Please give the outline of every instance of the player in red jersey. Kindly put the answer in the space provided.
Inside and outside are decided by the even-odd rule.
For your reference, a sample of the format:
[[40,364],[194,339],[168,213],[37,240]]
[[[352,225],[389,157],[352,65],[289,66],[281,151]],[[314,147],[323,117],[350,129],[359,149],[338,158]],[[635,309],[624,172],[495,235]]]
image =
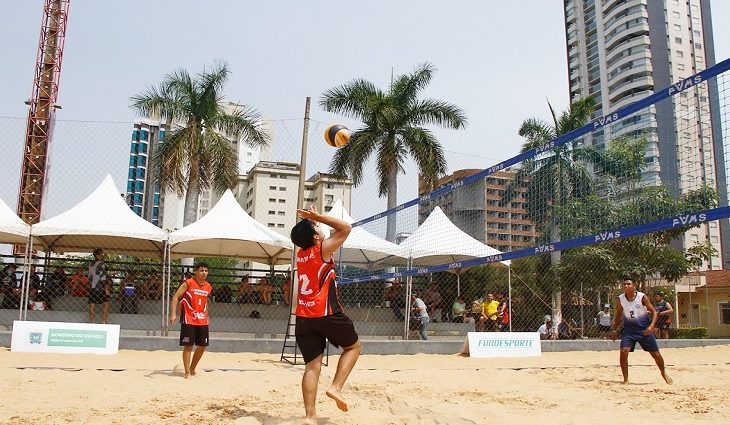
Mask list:
[[[296,256],[297,269],[298,295],[296,311],[296,341],[306,363],[302,384],[302,391],[306,415],[304,424],[316,424],[315,404],[323,354],[327,339],[335,346],[343,348],[331,386],[326,392],[327,396],[333,399],[340,410],[347,411],[349,407],[342,396],[342,389],[361,352],[361,344],[352,322],[344,313],[342,304],[339,298],[333,253],[341,247],[351,231],[351,225],[343,220],[318,213],[313,205],[308,209],[298,209],[297,213],[302,219],[291,230],[291,241],[299,247]],[[333,229],[331,235],[325,240],[318,223],[325,224]]]
[[[172,325],[178,320],[176,311],[179,303],[183,306],[180,316],[181,329],[180,334],[180,346],[184,346],[182,355],[186,379],[196,375],[196,367],[209,343],[209,322],[207,305],[208,297],[212,291],[212,285],[206,280],[209,272],[209,265],[201,262],[195,265],[195,272],[193,277],[183,282],[172,298],[170,315],[169,320]],[[193,345],[197,346],[193,355]]]

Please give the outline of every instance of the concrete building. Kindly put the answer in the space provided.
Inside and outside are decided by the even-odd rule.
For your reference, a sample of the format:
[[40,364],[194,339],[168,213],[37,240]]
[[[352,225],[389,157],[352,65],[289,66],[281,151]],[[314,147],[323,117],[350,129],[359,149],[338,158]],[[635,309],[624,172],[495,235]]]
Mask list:
[[[536,231],[534,223],[527,218],[526,189],[520,188],[517,196],[508,205],[502,201],[506,188],[515,177],[516,172],[508,168],[494,173],[470,185],[459,187],[443,196],[419,205],[419,223],[422,223],[436,206],[440,207],[448,218],[459,228],[474,238],[502,252],[507,252],[535,245]],[[434,190],[465,178],[483,170],[476,169],[457,170],[452,174],[442,178],[438,181]],[[420,186],[419,196],[431,191]]]
[[[237,198],[242,206],[250,216],[287,237],[291,229],[297,221],[296,212],[300,169],[299,164],[281,162],[259,161],[249,173],[240,177]],[[319,212],[330,212],[336,199],[341,199],[345,208],[350,212],[351,204],[352,181],[348,179],[344,181],[337,179],[326,173],[317,172],[305,181],[304,202],[306,206],[314,204]]]
[[[714,45],[709,0],[564,0],[569,85],[571,102],[590,95],[597,100],[598,108],[593,118],[606,115],[715,64]],[[621,136],[645,135],[649,142],[642,179],[643,184],[668,186],[676,195],[705,185],[718,189],[721,205],[727,205],[724,158],[717,87],[712,81],[708,84],[700,84],[625,119],[606,126],[583,139],[583,143],[603,148],[607,142]],[[710,241],[719,253],[703,267],[709,269],[723,268],[723,258],[730,262],[730,233],[726,220],[704,224],[687,232],[679,243],[685,250],[698,242]]]

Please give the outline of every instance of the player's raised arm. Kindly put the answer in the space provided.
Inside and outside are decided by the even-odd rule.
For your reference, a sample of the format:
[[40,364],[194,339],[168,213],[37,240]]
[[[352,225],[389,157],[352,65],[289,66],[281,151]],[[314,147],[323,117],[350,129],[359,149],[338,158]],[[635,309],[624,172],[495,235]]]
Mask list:
[[350,224],[343,220],[327,215],[320,214],[313,205],[308,209],[298,209],[297,214],[302,218],[308,219],[315,222],[327,225],[333,229],[333,231],[328,238],[322,241],[322,255],[325,259],[330,257],[345,241],[349,235],[352,228]]

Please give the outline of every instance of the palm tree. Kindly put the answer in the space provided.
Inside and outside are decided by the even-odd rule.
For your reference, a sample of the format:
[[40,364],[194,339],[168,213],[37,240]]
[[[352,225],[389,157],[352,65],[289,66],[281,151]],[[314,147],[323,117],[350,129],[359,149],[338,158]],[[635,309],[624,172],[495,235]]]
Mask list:
[[270,143],[269,136],[261,130],[261,117],[255,110],[249,107],[240,108],[229,114],[222,107],[222,89],[230,73],[227,63],[217,63],[209,71],[205,70],[194,78],[185,70],[177,70],[167,75],[158,88],[152,87],[130,99],[134,110],[145,116],[157,116],[166,120],[167,132],[158,150],[153,156],[153,166],[158,175],[160,186],[176,191],[178,195],[185,196],[183,226],[196,221],[198,201],[201,191],[210,187],[221,192],[228,188],[233,188],[237,182],[238,168],[237,151],[232,147],[231,140],[239,140],[251,146],[264,146]]
[[[427,87],[435,71],[433,65],[427,63],[417,66],[413,73],[399,76],[393,81],[388,91],[384,92],[372,83],[363,79],[356,79],[347,84],[330,89],[322,95],[319,103],[324,110],[341,114],[362,121],[362,127],[353,132],[347,145],[336,152],[330,165],[330,173],[342,176],[349,175],[356,187],[362,182],[364,175],[363,165],[374,152],[377,156],[376,169],[379,180],[379,196],[387,196],[387,209],[397,207],[397,175],[404,172],[403,163],[410,155],[415,161],[426,187],[433,187],[436,180],[446,172],[446,162],[441,145],[431,131],[422,126],[432,124],[447,128],[460,129],[465,128],[467,121],[465,114],[459,107],[443,101],[431,99],[419,99],[418,94]],[[389,215],[386,238],[390,242],[395,240],[395,215]]]
[[[526,187],[526,197],[528,214],[537,226],[544,228],[549,226],[550,242],[560,241],[560,230],[553,220],[552,208],[558,205],[564,205],[569,198],[584,197],[594,192],[594,181],[590,173],[585,167],[582,159],[591,159],[592,155],[585,155],[578,146],[579,140],[574,139],[570,142],[558,147],[546,154],[539,155],[524,162],[512,184],[507,189],[503,201],[509,203],[517,192],[517,187]],[[521,151],[525,152],[544,145],[559,136],[581,127],[588,122],[595,109],[596,103],[592,97],[586,97],[571,104],[569,109],[558,116],[548,101],[552,123],[548,123],[538,118],[530,118],[524,121],[517,133],[526,139]],[[553,323],[558,323],[561,319],[561,293],[560,282],[554,282],[552,297]],[[550,253],[552,266],[557,266],[560,261],[560,251],[555,251]]]

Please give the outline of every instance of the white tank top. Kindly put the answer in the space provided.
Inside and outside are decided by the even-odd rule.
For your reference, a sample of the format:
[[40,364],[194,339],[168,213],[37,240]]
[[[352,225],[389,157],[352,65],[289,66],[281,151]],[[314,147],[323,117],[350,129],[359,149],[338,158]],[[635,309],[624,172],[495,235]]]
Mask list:
[[619,295],[619,300],[623,308],[623,314],[624,332],[635,332],[642,333],[648,326],[651,322],[646,306],[642,302],[645,295],[644,293],[637,291],[635,299],[628,301],[625,294]]

